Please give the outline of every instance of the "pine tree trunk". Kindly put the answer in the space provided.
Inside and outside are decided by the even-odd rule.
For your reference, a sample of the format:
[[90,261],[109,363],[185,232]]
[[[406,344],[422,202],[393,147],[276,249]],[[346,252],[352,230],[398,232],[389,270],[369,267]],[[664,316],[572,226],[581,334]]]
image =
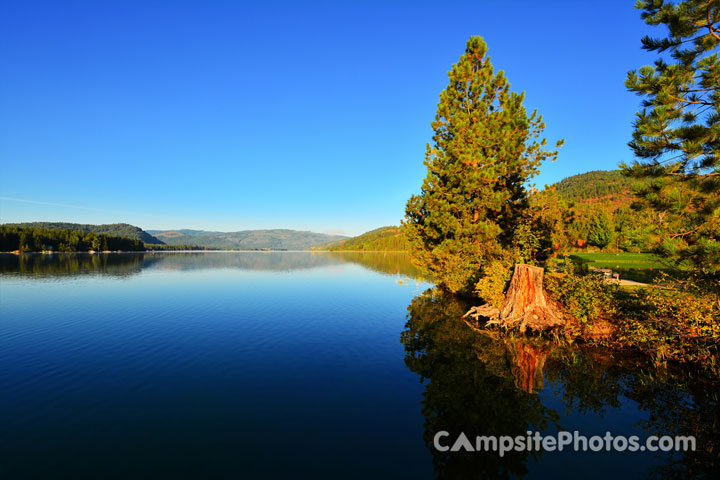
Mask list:
[[542,268],[523,264],[517,264],[506,294],[505,303],[502,311],[489,305],[474,307],[467,312],[464,317],[469,315],[477,320],[481,316],[491,318],[487,325],[497,324],[511,328],[518,325],[522,333],[528,328],[535,331],[541,331],[564,325],[565,321],[556,306],[546,299],[543,284],[544,272]]

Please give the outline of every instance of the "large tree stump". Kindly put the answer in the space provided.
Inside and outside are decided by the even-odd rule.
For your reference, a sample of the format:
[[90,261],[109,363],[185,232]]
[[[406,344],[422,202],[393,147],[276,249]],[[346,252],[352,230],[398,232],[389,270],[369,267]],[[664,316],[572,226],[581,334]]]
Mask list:
[[486,304],[478,307],[471,308],[463,317],[471,316],[477,321],[481,316],[490,318],[486,326],[493,325],[499,325],[511,328],[519,325],[521,333],[528,328],[537,331],[545,330],[566,324],[565,320],[556,306],[546,299],[543,283],[544,272],[542,268],[524,264],[517,264],[506,294],[505,302],[502,310]]

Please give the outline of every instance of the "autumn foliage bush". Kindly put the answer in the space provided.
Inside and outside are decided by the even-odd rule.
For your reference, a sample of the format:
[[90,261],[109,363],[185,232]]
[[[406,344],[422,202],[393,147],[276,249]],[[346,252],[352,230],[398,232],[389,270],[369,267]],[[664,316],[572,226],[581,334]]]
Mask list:
[[666,287],[659,286],[634,290],[623,299],[617,340],[625,345],[634,347],[652,356],[657,364],[665,364],[669,361],[694,364],[715,375],[720,375],[720,296],[697,287],[692,281],[676,281],[668,288],[668,277],[664,276],[660,280]]

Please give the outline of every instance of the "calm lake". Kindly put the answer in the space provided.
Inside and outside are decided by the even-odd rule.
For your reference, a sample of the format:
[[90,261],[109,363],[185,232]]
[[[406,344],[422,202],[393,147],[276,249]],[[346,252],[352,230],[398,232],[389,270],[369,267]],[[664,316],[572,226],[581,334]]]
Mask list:
[[[565,349],[535,341],[487,338],[474,332],[459,318],[469,305],[431,292],[403,254],[282,252],[208,253],[0,255],[0,478],[449,478],[601,478],[714,477],[720,467],[720,411],[717,387],[700,380],[692,371],[653,368],[644,359],[595,350]],[[536,452],[438,451],[433,444],[436,432],[448,432],[442,443],[450,446],[462,431],[473,441],[480,435],[526,436],[528,431],[554,435],[563,430],[585,435],[637,435],[643,443],[649,435],[695,435],[697,444],[695,452]]]

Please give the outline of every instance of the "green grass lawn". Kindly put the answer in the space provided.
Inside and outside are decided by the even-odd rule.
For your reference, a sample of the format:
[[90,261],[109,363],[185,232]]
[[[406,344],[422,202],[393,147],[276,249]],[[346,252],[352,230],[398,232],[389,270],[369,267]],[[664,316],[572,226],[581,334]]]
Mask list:
[[662,262],[662,259],[652,254],[646,253],[596,253],[576,252],[569,255],[570,259],[578,266],[584,270],[586,268],[608,268],[620,274],[620,278],[642,282],[651,282],[658,273],[662,271],[671,272],[670,268]]

